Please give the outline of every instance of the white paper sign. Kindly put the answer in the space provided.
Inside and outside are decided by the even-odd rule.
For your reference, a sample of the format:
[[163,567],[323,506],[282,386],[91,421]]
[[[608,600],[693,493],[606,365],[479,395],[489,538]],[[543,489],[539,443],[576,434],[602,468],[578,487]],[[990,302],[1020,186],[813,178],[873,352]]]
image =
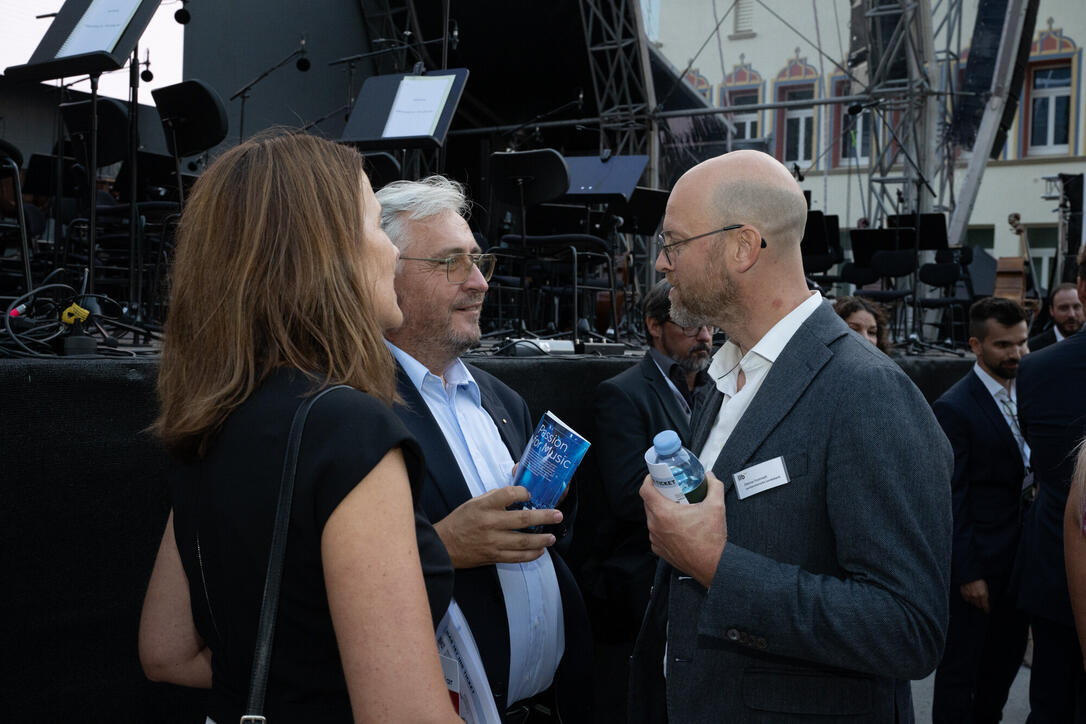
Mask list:
[[56,58],[62,58],[97,51],[112,52],[140,5],[140,0],[93,0],[57,54]]
[[741,500],[753,495],[779,486],[789,482],[789,478],[783,457],[779,457],[754,465],[732,475],[738,496]]
[[425,136],[432,136],[435,132],[441,115],[455,79],[451,74],[440,76],[406,76],[400,82],[382,137],[387,138]]

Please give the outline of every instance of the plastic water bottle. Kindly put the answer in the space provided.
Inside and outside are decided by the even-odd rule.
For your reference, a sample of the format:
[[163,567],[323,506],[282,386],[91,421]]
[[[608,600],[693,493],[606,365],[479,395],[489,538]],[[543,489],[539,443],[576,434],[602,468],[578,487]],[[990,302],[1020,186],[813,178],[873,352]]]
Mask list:
[[707,484],[703,467],[697,457],[691,452],[682,446],[678,434],[672,430],[663,430],[653,438],[653,446],[646,451],[645,458],[649,472],[657,489],[667,497],[679,503],[699,503],[706,497]]

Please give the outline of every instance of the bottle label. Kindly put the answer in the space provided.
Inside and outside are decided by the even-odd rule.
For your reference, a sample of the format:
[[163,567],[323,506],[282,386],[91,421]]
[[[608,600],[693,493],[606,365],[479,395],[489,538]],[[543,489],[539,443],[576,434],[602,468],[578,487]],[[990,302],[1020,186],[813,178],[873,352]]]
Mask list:
[[655,486],[664,496],[678,503],[685,504],[689,502],[674,478],[670,466],[664,463],[658,463],[648,462],[647,465]]

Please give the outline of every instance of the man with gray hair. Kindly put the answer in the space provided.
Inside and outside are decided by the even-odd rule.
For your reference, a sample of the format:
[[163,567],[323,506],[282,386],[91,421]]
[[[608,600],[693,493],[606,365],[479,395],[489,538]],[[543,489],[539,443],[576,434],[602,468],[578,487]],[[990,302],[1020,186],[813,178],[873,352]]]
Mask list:
[[[456,570],[451,616],[462,614],[479,653],[498,717],[511,724],[546,721],[587,722],[590,718],[590,645],[583,600],[568,568],[552,546],[564,538],[569,523],[563,510],[507,510],[510,506],[530,499],[526,488],[510,485],[512,468],[535,428],[524,400],[496,378],[458,358],[480,340],[479,316],[495,257],[482,253],[465,219],[470,205],[460,184],[438,175],[417,182],[395,181],[376,193],[382,208],[382,227],[400,251],[394,287],[404,319],[402,326],[386,335],[398,365],[398,392],[406,404],[395,409],[425,453],[426,473],[422,488],[422,505],[445,545]],[[543,525],[543,533],[521,531]]]
[[690,448],[709,472],[707,496],[701,503],[680,505],[662,495],[647,477],[641,488],[653,550],[663,559],[631,663],[630,722],[893,722],[913,720],[909,680],[926,677],[938,663],[947,627],[951,529],[950,481],[953,464],[951,448],[921,393],[898,366],[851,330],[805,282],[800,245],[808,210],[800,187],[780,161],[757,151],[734,151],[698,164],[677,181],[667,203],[656,266],[671,281],[671,318],[679,325],[715,324],[729,335],[708,368],[715,387],[693,416]]

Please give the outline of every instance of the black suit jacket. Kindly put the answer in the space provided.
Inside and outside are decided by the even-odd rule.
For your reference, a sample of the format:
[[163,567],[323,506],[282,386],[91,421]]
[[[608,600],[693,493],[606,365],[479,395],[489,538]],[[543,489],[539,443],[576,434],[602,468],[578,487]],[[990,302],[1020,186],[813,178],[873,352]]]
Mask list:
[[[512,702],[506,701],[510,656],[508,622],[503,594],[495,565],[456,570],[453,595],[467,619],[479,650],[499,712],[503,714]],[[405,404],[395,406],[396,412],[423,449],[426,463],[426,475],[422,488],[422,505],[431,522],[438,522],[472,497],[455,458],[438,424],[404,370],[398,364],[398,392]],[[584,603],[573,577],[562,558],[551,549],[546,554],[552,557],[563,604],[565,650],[552,686],[556,704],[564,722],[589,722],[591,714],[591,640]],[[482,406],[493,419],[512,458],[518,460],[534,428],[527,405],[519,395],[495,377],[475,367],[467,366],[480,388]]]
[[1033,337],[1029,338],[1028,342],[1028,346],[1031,352],[1035,352],[1052,345],[1057,342],[1054,327],[1051,327],[1043,332]]
[[1021,528],[1021,490],[1025,469],[1021,454],[1010,428],[996,403],[974,370],[970,371],[934,402],[933,410],[954,451],[954,473],[951,481],[954,525],[951,578],[953,595],[961,584],[984,579],[994,592],[1004,589],[1012,572]]
[[685,444],[689,437],[689,421],[651,354],[646,354],[640,363],[601,383],[596,390],[594,457],[597,463],[603,495],[603,507],[591,554],[581,573],[581,578],[594,609],[593,628],[598,637],[613,641],[633,641],[645,609],[658,558],[651,551],[644,507],[638,491],[648,470],[643,456],[658,431],[674,429]]
[[1073,449],[1086,433],[1086,334],[1078,333],[1040,352],[1032,353],[1022,359],[1017,385],[1019,417],[1023,432],[1031,448],[1031,463],[1039,493],[1026,515],[1016,572],[1019,585],[1019,604],[1023,609],[1069,627],[1074,625],[1067,585],[1062,536],[1063,517],[1074,463]]
[[662,373],[650,355],[646,354],[640,363],[601,383],[597,389],[595,399],[596,437],[596,451],[608,509],[618,520],[639,522],[644,530],[645,512],[638,491],[647,472],[644,454],[656,434],[665,429],[674,429],[685,444],[689,438],[689,422]]

